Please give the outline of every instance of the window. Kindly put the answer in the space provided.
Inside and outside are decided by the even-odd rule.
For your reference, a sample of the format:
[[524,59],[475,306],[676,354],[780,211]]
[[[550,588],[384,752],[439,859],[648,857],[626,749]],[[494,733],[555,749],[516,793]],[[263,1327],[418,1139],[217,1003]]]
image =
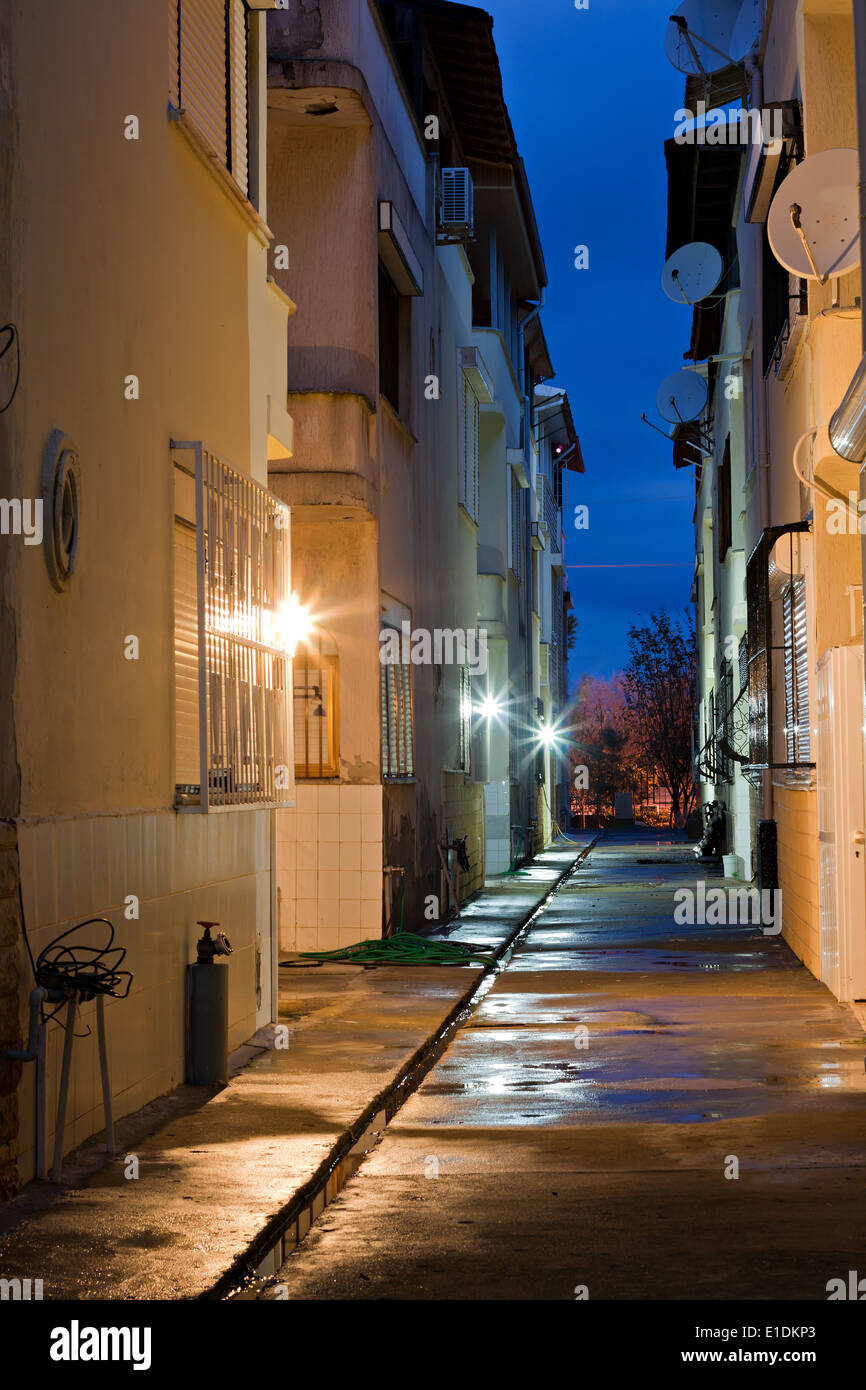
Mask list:
[[379,361],[379,391],[399,414],[400,408],[399,367],[400,313],[400,295],[380,262],[379,269],[378,292]]
[[194,126],[198,134],[230,173],[243,193],[247,196],[249,171],[248,132],[247,11],[244,0],[169,0],[169,100]]
[[509,504],[509,555],[508,560],[509,568],[518,581],[522,571],[521,561],[524,532],[523,511],[524,507],[523,496],[524,490],[520,486],[512,471],[510,477]]
[[521,723],[517,696],[512,694],[508,704],[507,712],[509,747],[509,780],[516,783],[519,779],[520,765],[520,753]]
[[176,453],[195,451],[195,473],[175,461],[175,804],[205,812],[212,806],[290,803],[293,789],[289,697],[290,652],[281,635],[291,600],[289,562],[289,513],[285,505],[245,475],[236,472],[199,444],[175,446]]
[[408,663],[380,664],[380,695],[382,762],[383,777],[388,778],[414,777],[414,731],[411,680],[411,669]]
[[717,524],[718,554],[719,563],[723,563],[732,543],[731,457],[730,434],[727,435],[722,460],[718,467],[717,476],[716,518]]
[[785,691],[785,734],[786,756],[789,764],[808,763],[810,759],[810,738],[805,579],[801,575],[785,589],[782,602],[783,608]]
[[295,773],[297,779],[327,778],[339,776],[337,722],[337,686],[338,660],[334,643],[319,631],[314,638],[298,646],[293,663],[293,706]]
[[458,671],[458,713],[459,723],[458,750],[456,767],[468,775],[471,770],[472,693],[469,666],[459,666]]
[[[749,764],[742,769],[746,778],[758,786],[763,768],[779,768],[796,775],[808,775],[811,767],[808,695],[808,661],[806,635],[806,601],[803,559],[810,523],[802,522],[765,530],[748,561],[746,577],[748,635]],[[776,722],[784,681],[785,715],[784,730]],[[773,606],[780,601],[781,612]]]
[[460,487],[460,503],[472,519],[477,521],[479,513],[479,453],[480,407],[479,400],[466,372],[462,372],[461,468]]

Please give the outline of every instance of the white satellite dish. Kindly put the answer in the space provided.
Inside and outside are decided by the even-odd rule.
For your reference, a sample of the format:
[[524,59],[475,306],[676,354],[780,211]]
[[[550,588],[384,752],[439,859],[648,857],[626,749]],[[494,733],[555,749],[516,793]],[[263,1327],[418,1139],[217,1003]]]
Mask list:
[[692,242],[682,247],[667,260],[662,276],[662,285],[667,296],[676,303],[692,306],[709,296],[717,287],[723,275],[723,259],[718,250],[708,243]]
[[657,396],[657,407],[659,415],[667,422],[675,424],[683,423],[697,419],[705,408],[708,398],[708,387],[703,377],[696,372],[681,370],[666,378],[659,389]]
[[761,0],[682,0],[672,15],[667,28],[665,45],[668,58],[677,69],[690,76],[701,75],[706,76],[744,59],[758,37],[761,29]]
[[859,227],[859,158],[855,149],[837,148],[815,154],[796,166],[779,187],[771,205],[767,226],[769,242],[776,259],[792,274],[825,282],[828,277],[841,275],[859,266],[861,253]]

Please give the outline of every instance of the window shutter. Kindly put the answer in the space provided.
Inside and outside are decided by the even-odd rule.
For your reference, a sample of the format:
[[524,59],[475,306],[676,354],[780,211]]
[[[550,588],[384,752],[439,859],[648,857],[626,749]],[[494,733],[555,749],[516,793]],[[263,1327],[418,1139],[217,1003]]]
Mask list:
[[245,195],[248,190],[248,131],[247,20],[244,0],[229,0],[229,29],[231,98],[229,115],[231,138],[231,173]]
[[180,106],[180,99],[179,86],[180,82],[179,69],[179,0],[169,0],[168,8],[169,12],[169,103],[177,110]]
[[176,521],[174,534],[175,578],[175,784],[199,786],[200,780],[198,652],[199,646],[197,591],[196,532]]
[[783,600],[785,658],[786,758],[789,763],[810,761],[810,740],[808,682],[808,656],[806,622],[805,582],[802,577],[797,579],[786,589]]
[[462,490],[461,500],[468,513],[477,521],[479,498],[479,423],[480,409],[478,399],[466,373],[463,373]]
[[228,163],[226,110],[227,54],[226,0],[180,0],[181,10],[180,38],[181,58],[180,104],[213,148],[224,164]]
[[405,664],[402,668],[403,676],[403,694],[406,730],[406,752],[405,775],[414,776],[414,716],[411,683],[411,668]]
[[798,761],[807,762],[811,759],[810,733],[807,626],[806,625],[806,593],[805,578],[800,578],[794,584],[794,600],[793,623],[795,651],[795,675],[797,695],[798,735]]
[[410,667],[404,664],[394,665],[380,665],[380,698],[382,765],[383,775],[387,777],[414,776],[414,731]]

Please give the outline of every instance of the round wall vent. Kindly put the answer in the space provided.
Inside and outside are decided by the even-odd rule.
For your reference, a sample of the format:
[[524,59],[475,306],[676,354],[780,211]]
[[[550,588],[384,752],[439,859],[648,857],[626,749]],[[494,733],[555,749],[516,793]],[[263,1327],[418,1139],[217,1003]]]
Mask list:
[[44,543],[48,572],[54,587],[61,592],[66,588],[75,567],[80,531],[80,502],[81,490],[79,456],[74,444],[59,430],[55,430],[50,437],[43,460],[42,494],[44,515]]

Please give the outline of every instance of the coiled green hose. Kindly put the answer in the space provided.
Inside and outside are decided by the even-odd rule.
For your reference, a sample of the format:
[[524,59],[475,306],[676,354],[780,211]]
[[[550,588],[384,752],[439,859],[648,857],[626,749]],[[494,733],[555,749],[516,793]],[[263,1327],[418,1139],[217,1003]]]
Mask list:
[[492,968],[499,968],[495,957],[471,945],[454,942],[432,940],[407,931],[400,931],[390,938],[369,939],[329,951],[312,951],[299,953],[300,958],[356,964],[409,965],[466,965],[477,963]]

